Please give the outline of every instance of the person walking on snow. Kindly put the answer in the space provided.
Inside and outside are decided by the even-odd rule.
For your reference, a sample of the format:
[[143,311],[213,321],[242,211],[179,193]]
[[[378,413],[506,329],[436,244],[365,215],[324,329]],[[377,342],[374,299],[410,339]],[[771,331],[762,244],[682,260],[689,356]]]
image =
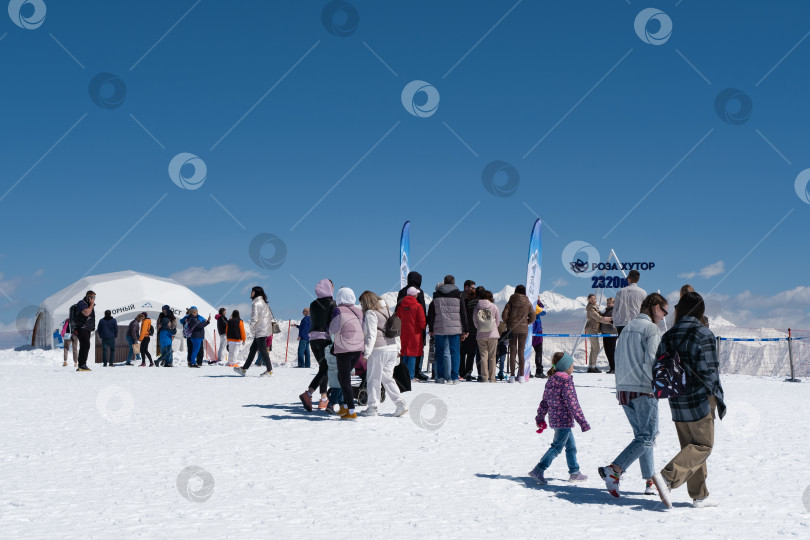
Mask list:
[[318,406],[318,410],[325,410],[329,402],[327,394],[329,366],[327,362],[325,351],[332,343],[329,331],[329,327],[337,305],[333,297],[333,285],[330,279],[322,279],[317,284],[315,290],[317,298],[310,305],[311,328],[309,333],[310,345],[314,357],[318,364],[318,371],[306,390],[298,396],[307,411],[312,411],[312,396],[318,388],[321,396]]
[[273,315],[267,303],[267,298],[263,288],[259,286],[251,288],[250,297],[252,301],[250,325],[253,339],[246,362],[242,367],[234,367],[234,371],[243,377],[249,368],[258,352],[264,361],[267,369],[260,376],[264,377],[273,375],[272,369],[272,365],[267,348],[267,336],[272,335],[272,323]]
[[[538,408],[535,420],[539,434],[549,426],[556,431],[550,447],[529,475],[541,485],[547,484],[544,474],[555,458],[565,449],[569,475],[569,482],[585,481],[588,477],[580,472],[580,468],[576,458],[577,451],[573,435],[574,419],[580,425],[582,432],[589,431],[590,427],[584,416],[577,398],[573,377],[573,358],[566,353],[555,353],[556,362],[553,374],[546,383],[542,400]],[[549,417],[548,425],[545,420],[547,413]]]
[[[140,350],[140,323],[143,318],[143,314],[139,314],[129,323],[126,338],[129,347],[125,365],[128,366],[134,366],[131,362],[132,359],[141,359]],[[136,350],[136,344],[137,346],[137,353]]]
[[63,346],[64,354],[63,367],[67,367],[68,353],[72,350],[73,359],[74,363],[74,367],[78,367],[78,341],[70,326],[70,319],[68,318],[63,323],[61,333],[63,340]]
[[218,363],[226,361],[226,354],[228,341],[227,340],[227,324],[228,320],[226,314],[226,308],[222,307],[219,310],[215,318],[217,322],[217,331],[219,340],[216,360],[210,363]]
[[362,325],[363,313],[355,306],[356,298],[354,291],[346,286],[338,290],[335,300],[337,304],[329,326],[329,333],[334,336],[334,352],[337,362],[338,378],[346,406],[341,408],[338,414],[343,420],[355,420],[357,417],[351,381],[351,371],[358,362],[365,347],[364,337]]
[[233,367],[237,366],[240,353],[246,342],[246,335],[243,322],[240,318],[240,314],[238,310],[233,310],[231,318],[227,321],[226,334],[228,345],[228,366]]
[[154,334],[154,330],[152,327],[151,320],[147,312],[141,312],[142,317],[141,328],[139,339],[141,343],[140,347],[142,360],[140,367],[145,367],[145,361],[148,356],[150,368],[154,365],[151,354],[148,350],[152,335]]
[[362,416],[377,416],[381,384],[385,389],[387,394],[396,405],[394,416],[399,417],[405,414],[408,410],[393,376],[395,366],[400,363],[399,353],[401,345],[399,336],[391,338],[385,335],[385,328],[392,314],[381,298],[371,291],[365,291],[361,295],[359,300],[363,313],[364,356],[367,360],[367,371],[366,386],[368,394],[368,408],[359,414]]
[[655,495],[653,484],[662,482],[655,472],[653,447],[658,431],[658,402],[653,393],[653,367],[661,338],[657,325],[667,314],[667,301],[661,294],[653,293],[642,302],[639,315],[627,325],[617,343],[619,361],[616,367],[616,396],[632,429],[634,438],[610,464],[597,470],[605,481],[608,492],[615,497],[620,497],[619,484],[621,476],[633,462],[639,460],[642,476],[646,481],[645,495]]
[[702,322],[705,315],[705,304],[701,295],[695,292],[683,294],[675,308],[675,324],[663,337],[657,353],[658,358],[666,353],[677,352],[682,365],[691,381],[687,386],[687,394],[669,398],[670,409],[682,450],[659,472],[665,483],[662,498],[666,505],[669,501],[670,489],[675,489],[686,483],[688,493],[696,508],[719,506],[715,499],[710,499],[706,484],[707,470],[706,462],[714,448],[714,421],[716,416],[722,419],[726,412],[723,390],[719,376],[719,361],[715,336]]

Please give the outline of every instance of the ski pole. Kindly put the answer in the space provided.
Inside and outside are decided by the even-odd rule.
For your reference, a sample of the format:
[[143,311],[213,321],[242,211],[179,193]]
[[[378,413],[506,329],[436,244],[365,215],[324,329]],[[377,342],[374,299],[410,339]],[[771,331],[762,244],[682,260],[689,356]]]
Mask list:
[[288,321],[288,333],[286,342],[285,355],[285,365],[287,364],[288,350],[290,333],[291,321]]

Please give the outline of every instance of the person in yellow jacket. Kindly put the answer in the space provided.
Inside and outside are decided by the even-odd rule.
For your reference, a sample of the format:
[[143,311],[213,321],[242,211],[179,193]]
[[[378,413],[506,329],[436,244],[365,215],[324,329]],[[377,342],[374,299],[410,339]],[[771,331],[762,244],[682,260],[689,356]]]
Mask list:
[[238,358],[242,348],[245,344],[246,340],[246,336],[243,322],[240,318],[239,310],[234,310],[230,319],[228,320],[226,328],[226,335],[228,343],[228,356],[227,365],[232,367],[238,365]]
[[150,340],[150,337],[153,333],[151,320],[146,312],[142,312],[141,314],[144,318],[141,324],[141,328],[139,340],[141,341],[140,349],[142,360],[140,367],[144,367],[147,356],[149,359],[149,365],[150,367],[154,366],[153,360],[148,348]]

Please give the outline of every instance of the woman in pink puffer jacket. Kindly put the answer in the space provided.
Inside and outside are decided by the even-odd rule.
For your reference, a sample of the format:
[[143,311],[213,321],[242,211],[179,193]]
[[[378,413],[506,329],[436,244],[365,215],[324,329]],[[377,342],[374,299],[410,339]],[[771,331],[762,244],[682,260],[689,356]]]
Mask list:
[[362,328],[363,314],[355,305],[356,297],[352,289],[343,286],[337,293],[335,300],[337,305],[329,326],[329,333],[334,336],[333,341],[334,353],[337,360],[338,376],[346,407],[342,407],[338,413],[341,419],[354,421],[357,417],[354,407],[353,391],[351,383],[351,371],[359,360],[364,348],[364,336]]

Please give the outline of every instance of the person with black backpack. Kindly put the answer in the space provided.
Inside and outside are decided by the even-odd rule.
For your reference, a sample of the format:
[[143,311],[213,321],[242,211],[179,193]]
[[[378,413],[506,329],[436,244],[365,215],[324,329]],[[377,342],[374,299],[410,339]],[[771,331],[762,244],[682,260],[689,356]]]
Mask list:
[[154,334],[154,328],[147,312],[141,312],[143,319],[141,323],[140,338],[141,345],[140,349],[142,360],[140,367],[145,367],[145,362],[148,357],[149,360],[149,366],[152,367],[154,366],[153,360],[151,354],[148,349],[151,339]]
[[364,291],[359,299],[363,314],[364,356],[367,362],[366,386],[368,394],[367,409],[358,414],[362,416],[378,416],[377,406],[380,401],[380,386],[384,387],[387,394],[396,405],[395,417],[404,416],[408,409],[393,376],[395,366],[399,364],[401,322],[397,316],[388,309],[383,300],[371,291]]
[[693,508],[718,506],[714,499],[708,499],[709,492],[706,486],[707,469],[706,462],[714,447],[714,420],[717,414],[721,420],[725,415],[724,393],[719,376],[719,361],[715,336],[702,322],[705,315],[705,306],[702,296],[696,292],[686,292],[675,307],[674,326],[665,333],[657,352],[659,360],[666,355],[677,358],[686,375],[686,384],[683,393],[674,393],[668,397],[672,417],[681,447],[680,451],[660,472],[665,484],[665,493],[668,499],[670,490],[686,484],[689,496],[693,499]]
[[664,488],[663,480],[654,468],[653,447],[658,430],[658,402],[653,393],[653,367],[661,338],[657,323],[664,319],[668,312],[668,301],[659,293],[652,293],[643,300],[639,314],[626,325],[617,342],[615,378],[618,403],[622,406],[635,437],[610,465],[598,468],[598,472],[605,482],[608,492],[615,497],[620,497],[619,484],[622,475],[633,462],[639,460],[642,476],[646,481],[645,495],[655,495],[654,483],[660,496]]
[[71,329],[72,327],[79,340],[79,347],[78,366],[77,371],[91,371],[87,364],[87,360],[89,355],[91,334],[95,331],[95,314],[94,310],[96,293],[91,290],[86,293],[84,298],[76,304],[70,308]]

